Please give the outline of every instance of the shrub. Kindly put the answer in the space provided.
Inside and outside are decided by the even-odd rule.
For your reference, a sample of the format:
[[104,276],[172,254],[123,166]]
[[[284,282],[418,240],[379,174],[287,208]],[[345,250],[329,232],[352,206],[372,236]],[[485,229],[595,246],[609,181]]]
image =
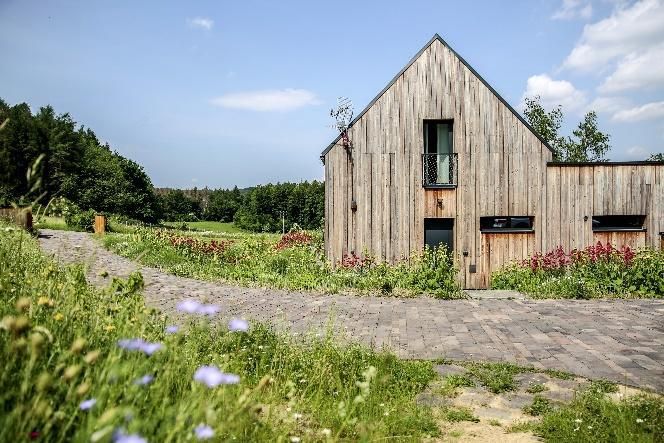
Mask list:
[[634,250],[627,246],[617,249],[610,244],[597,243],[582,250],[573,250],[567,253],[560,247],[544,254],[536,253],[531,258],[520,263],[513,263],[492,275],[491,287],[499,289],[513,289],[539,296],[560,296],[570,298],[586,298],[606,296],[648,296],[661,297],[664,293],[664,252],[647,248]]
[[65,221],[68,227],[76,230],[88,232],[93,232],[94,220],[96,212],[92,209],[86,210],[82,210],[77,206],[73,204],[70,204],[63,213]]

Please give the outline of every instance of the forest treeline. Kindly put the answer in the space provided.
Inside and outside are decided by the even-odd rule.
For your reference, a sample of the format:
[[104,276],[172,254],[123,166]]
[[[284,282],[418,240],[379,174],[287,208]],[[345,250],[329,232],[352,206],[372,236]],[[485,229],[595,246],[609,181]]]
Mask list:
[[[161,196],[163,204],[163,216],[166,221],[187,221],[206,220],[228,222],[234,222],[237,227],[253,231],[281,231],[283,221],[287,229],[296,223],[303,229],[316,229],[322,226],[324,211],[324,183],[316,181],[297,183],[282,183],[262,185],[241,190],[236,187],[232,189],[218,189],[205,193],[184,192],[180,190],[171,190]],[[206,195],[205,199],[195,197],[198,195]]]
[[[68,113],[57,114],[51,106],[41,107],[35,114],[25,102],[11,106],[0,98],[0,207],[14,203],[27,204],[37,200],[44,205],[54,197],[64,197],[81,209],[119,215],[144,222],[209,220],[231,222],[242,228],[255,231],[281,231],[282,215],[288,228],[295,223],[308,230],[321,227],[324,207],[324,185],[320,181],[270,184],[241,190],[237,188],[209,190],[203,193],[178,190],[156,192],[150,178],[139,164],[117,153],[106,143],[102,143],[91,129],[78,125]],[[32,167],[34,172],[32,181],[26,174]]]

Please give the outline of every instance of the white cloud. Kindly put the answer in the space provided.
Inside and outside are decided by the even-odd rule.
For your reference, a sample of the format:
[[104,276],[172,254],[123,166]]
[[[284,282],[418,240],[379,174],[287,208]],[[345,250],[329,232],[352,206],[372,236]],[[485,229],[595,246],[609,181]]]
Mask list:
[[542,105],[546,108],[551,108],[560,105],[565,109],[570,110],[576,110],[582,108],[586,102],[585,94],[575,88],[573,84],[565,80],[554,80],[546,74],[542,74],[528,77],[526,89],[522,98],[529,97],[540,96]]
[[[660,86],[664,86],[664,43],[648,49],[644,52],[639,54],[633,53],[626,56],[619,62],[615,71],[605,79],[598,89],[602,92],[614,92],[635,89],[643,89],[654,88]],[[661,26],[664,27],[664,21]]]
[[561,7],[553,14],[551,18],[557,20],[570,20],[579,18],[586,19],[590,18],[592,14],[592,4],[587,0],[563,0]]
[[592,101],[586,108],[586,112],[589,111],[595,111],[598,113],[614,113],[618,111],[626,108],[630,106],[629,102],[630,101],[623,97],[611,97],[599,96]]
[[211,30],[214,25],[214,21],[212,19],[204,17],[197,17],[193,18],[187,19],[187,23],[192,27],[207,30]]
[[281,90],[267,90],[243,92],[226,94],[212,99],[211,102],[214,105],[227,108],[257,111],[288,111],[293,110],[307,106],[321,104],[314,93],[303,89],[283,89]]
[[648,103],[644,105],[616,112],[613,116],[612,119],[616,121],[627,122],[631,122],[661,118],[664,119],[664,101]]
[[640,146],[633,146],[626,149],[626,154],[629,159],[636,160],[645,160],[652,153],[648,150]]
[[564,68],[583,71],[599,71],[607,69],[609,63],[632,53],[639,53],[652,46],[664,42],[664,0],[640,0],[633,4],[626,6],[620,2],[610,17],[585,26],[580,40],[567,57],[563,64]]

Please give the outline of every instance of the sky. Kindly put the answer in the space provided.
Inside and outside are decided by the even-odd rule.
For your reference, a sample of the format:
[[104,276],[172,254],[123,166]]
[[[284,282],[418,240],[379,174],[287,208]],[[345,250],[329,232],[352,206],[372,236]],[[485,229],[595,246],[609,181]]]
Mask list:
[[27,102],[34,111],[50,103],[58,113],[67,113],[120,153],[142,164],[157,187],[244,187],[269,182],[323,179],[323,168],[318,155],[336,135],[329,112],[340,96],[351,98],[357,115],[428,40],[437,32],[511,104],[521,110],[524,96],[541,95],[544,106],[562,105],[566,117],[562,132],[569,135],[588,110],[598,111],[600,129],[611,134],[610,160],[643,160],[651,153],[664,152],[664,0],[624,0],[396,1],[193,1],[0,0],[0,97],[10,104]]

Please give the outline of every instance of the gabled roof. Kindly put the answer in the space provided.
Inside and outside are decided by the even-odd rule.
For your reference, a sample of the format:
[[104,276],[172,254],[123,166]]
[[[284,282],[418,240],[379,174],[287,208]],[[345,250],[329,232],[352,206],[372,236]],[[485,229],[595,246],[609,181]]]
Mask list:
[[[519,120],[552,152],[555,152],[548,142],[542,138],[526,120],[470,65],[446,42],[436,33],[428,43],[400,70],[384,89],[380,91],[376,97],[349,123],[349,128],[353,126],[375,103],[397,80],[422,54],[428,47],[436,41],[438,41],[442,44],[449,50],[495,95],[514,115]],[[321,160],[324,160],[325,155],[340,141],[342,135],[338,135],[335,139],[321,154]]]

